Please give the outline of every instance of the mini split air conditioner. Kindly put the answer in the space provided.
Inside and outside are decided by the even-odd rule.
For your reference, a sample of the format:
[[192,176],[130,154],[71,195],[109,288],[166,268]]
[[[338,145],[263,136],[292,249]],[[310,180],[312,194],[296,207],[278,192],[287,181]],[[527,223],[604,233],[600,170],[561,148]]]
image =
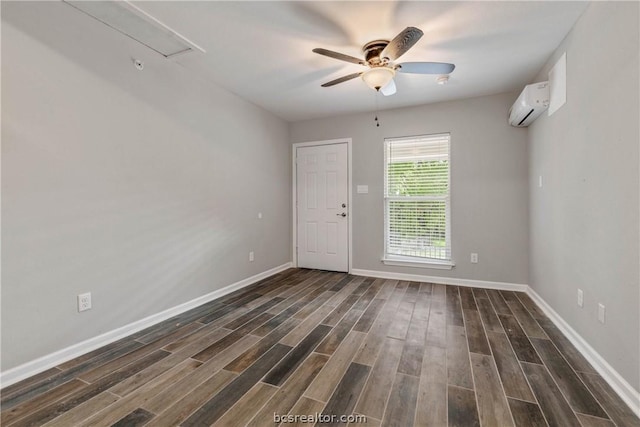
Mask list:
[[515,102],[509,111],[509,116],[508,121],[511,126],[520,127],[524,127],[528,126],[543,112],[548,109],[550,96],[549,87],[549,81],[527,85],[524,89]]

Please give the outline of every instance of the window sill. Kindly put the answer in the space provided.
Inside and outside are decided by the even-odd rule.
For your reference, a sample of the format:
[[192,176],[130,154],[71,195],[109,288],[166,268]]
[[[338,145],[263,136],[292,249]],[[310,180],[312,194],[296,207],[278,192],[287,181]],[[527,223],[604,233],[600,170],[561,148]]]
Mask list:
[[386,257],[381,260],[385,265],[398,266],[410,267],[423,268],[436,269],[451,270],[455,265],[454,261],[449,261],[427,260],[424,261],[413,258],[393,257]]

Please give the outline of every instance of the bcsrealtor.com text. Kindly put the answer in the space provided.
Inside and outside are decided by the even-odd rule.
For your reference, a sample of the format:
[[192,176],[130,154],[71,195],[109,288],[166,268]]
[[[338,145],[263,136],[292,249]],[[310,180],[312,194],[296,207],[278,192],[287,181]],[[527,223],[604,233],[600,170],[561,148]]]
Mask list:
[[310,414],[280,414],[274,413],[273,420],[275,424],[284,423],[282,424],[291,423],[307,423],[312,424],[321,423],[319,424],[328,423],[366,423],[367,419],[366,416],[358,414],[345,415],[329,414],[318,413]]

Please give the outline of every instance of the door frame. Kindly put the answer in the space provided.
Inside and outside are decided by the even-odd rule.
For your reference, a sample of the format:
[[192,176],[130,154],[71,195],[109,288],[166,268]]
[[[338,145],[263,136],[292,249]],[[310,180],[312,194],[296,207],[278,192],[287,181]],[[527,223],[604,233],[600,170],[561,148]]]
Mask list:
[[347,177],[348,213],[347,217],[348,221],[348,234],[347,238],[348,244],[348,272],[351,273],[352,269],[352,216],[353,212],[352,187],[352,138],[340,138],[336,139],[316,141],[293,143],[292,148],[292,237],[292,263],[293,267],[297,267],[297,178],[297,150],[299,147],[320,146],[342,144],[347,143]]

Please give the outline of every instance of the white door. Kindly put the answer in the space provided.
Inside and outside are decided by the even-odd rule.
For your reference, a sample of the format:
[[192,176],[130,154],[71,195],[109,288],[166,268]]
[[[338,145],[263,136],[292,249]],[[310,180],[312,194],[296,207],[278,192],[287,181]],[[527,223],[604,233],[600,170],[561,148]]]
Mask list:
[[298,267],[344,272],[348,271],[348,163],[348,151],[346,143],[301,147],[296,149],[297,229],[297,261]]

